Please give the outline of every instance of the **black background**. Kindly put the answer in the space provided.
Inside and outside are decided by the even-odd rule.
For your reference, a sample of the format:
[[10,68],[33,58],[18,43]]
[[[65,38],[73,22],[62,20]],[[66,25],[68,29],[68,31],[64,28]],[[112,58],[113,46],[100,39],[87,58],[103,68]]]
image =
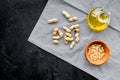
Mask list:
[[27,41],[28,38],[38,19],[47,2],[47,0],[0,0],[0,80],[97,80],[97,79],[77,68],[71,65],[41,49]]

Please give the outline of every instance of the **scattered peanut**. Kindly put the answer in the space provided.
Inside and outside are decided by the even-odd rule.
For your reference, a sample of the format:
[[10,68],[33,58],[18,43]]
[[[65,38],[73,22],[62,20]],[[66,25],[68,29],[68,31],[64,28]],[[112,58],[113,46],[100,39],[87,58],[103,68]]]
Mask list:
[[78,28],[80,27],[79,24],[74,25],[76,30]]
[[74,20],[78,20],[78,17],[73,17]]
[[73,36],[72,38],[66,37],[65,40],[68,41],[73,41]]
[[54,31],[52,33],[53,36],[57,35],[57,33],[58,32]]
[[70,17],[71,17],[69,13],[68,12],[63,10],[62,13],[68,20]]
[[63,26],[63,28],[66,32],[70,33],[72,31],[70,29],[65,26]]
[[53,40],[54,45],[55,44],[58,44],[60,42],[57,40]]
[[53,36],[52,38],[56,40],[60,39],[60,36]]
[[58,28],[54,28],[53,32],[54,30],[56,33],[59,29]]
[[79,33],[79,29],[75,29],[74,31],[75,33]]
[[63,33],[59,30],[58,29],[58,33],[61,38],[63,35]]
[[75,33],[75,37],[79,37],[79,33]]
[[67,39],[66,41],[64,37],[64,43],[67,44],[68,44],[68,43]]
[[78,42],[79,42],[80,38],[78,37],[76,37],[75,41]]
[[75,45],[75,41],[72,41],[70,45],[70,49],[74,49],[73,48]]
[[69,22],[73,22],[75,20],[73,18],[69,18],[68,20]]
[[[67,44],[70,42],[71,42],[70,46],[71,50],[75,45],[75,42],[79,42],[79,24],[75,24],[77,25],[73,25],[69,28],[68,28],[65,26],[63,26],[64,32],[65,30],[64,39],[64,43]],[[63,36],[63,34],[58,28],[54,28],[52,34],[53,43],[56,44],[60,43],[59,42],[59,38],[60,40]],[[67,11],[63,10],[62,13],[68,20],[69,22],[73,22],[78,20],[78,17],[71,17],[71,16]],[[48,20],[48,24],[50,24],[58,22],[58,19],[56,18],[52,18]],[[76,32],[75,33],[75,40],[74,37],[71,32],[72,31]]]
[[75,25],[72,25],[70,28],[71,32],[75,27]]
[[77,21],[79,19],[76,17],[71,17],[73,18],[69,18],[68,21],[71,22]]
[[70,38],[72,37],[72,34],[67,32],[66,31],[65,35]]
[[68,44],[68,41],[65,40],[65,42],[64,40],[65,44]]
[[79,32],[78,28],[80,27],[79,24],[75,24],[77,25],[72,25],[70,28],[71,32],[73,30],[75,30],[75,32]]
[[50,24],[58,22],[58,19],[57,18],[53,18],[48,20],[48,24]]

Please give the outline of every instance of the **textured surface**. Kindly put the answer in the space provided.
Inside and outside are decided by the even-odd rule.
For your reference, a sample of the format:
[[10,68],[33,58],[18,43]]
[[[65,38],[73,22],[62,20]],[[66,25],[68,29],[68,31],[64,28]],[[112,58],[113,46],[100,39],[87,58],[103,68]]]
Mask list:
[[47,1],[47,0],[4,0],[0,0],[0,80],[44,80],[97,80],[88,74],[82,71],[63,61],[50,54],[43,50],[35,46],[27,41],[27,40],[41,13]]

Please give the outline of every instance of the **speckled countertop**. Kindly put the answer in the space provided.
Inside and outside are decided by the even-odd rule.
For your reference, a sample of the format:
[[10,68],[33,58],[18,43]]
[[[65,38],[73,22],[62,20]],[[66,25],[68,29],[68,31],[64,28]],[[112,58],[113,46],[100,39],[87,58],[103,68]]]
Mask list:
[[43,50],[39,48],[27,41],[28,38],[38,19],[43,9],[46,4],[47,0],[0,0],[0,80],[97,80],[97,79],[77,68],[54,56]]

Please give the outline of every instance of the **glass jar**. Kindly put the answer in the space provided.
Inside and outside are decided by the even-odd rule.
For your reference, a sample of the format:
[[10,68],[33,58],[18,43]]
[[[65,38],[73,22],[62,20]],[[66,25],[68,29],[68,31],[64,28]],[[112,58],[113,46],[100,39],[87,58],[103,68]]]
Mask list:
[[95,7],[97,8],[93,8],[88,12],[87,19],[87,23],[90,29],[94,30],[95,31],[101,31],[108,27],[108,26],[110,22],[110,12],[106,10],[105,9],[100,7]]

